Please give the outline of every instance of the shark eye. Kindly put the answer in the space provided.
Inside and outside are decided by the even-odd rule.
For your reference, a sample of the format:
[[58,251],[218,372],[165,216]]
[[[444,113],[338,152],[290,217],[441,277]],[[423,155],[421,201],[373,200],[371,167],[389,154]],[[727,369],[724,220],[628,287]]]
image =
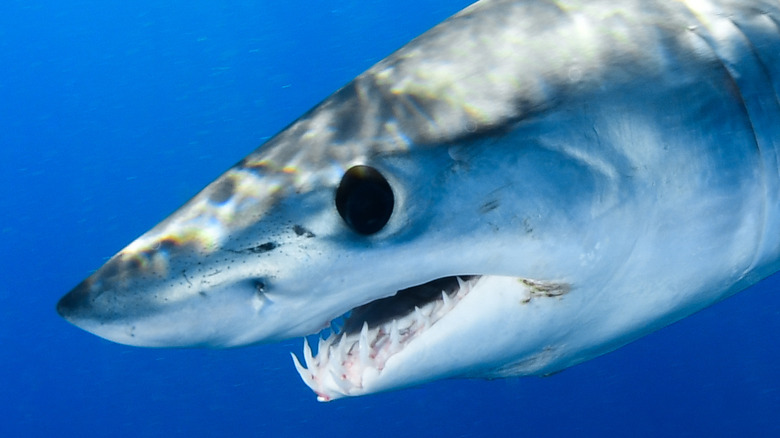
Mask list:
[[369,166],[358,165],[347,170],[338,187],[335,200],[337,209],[344,222],[357,233],[365,235],[373,234],[381,230],[388,222],[394,207],[394,196],[390,185],[380,172]]

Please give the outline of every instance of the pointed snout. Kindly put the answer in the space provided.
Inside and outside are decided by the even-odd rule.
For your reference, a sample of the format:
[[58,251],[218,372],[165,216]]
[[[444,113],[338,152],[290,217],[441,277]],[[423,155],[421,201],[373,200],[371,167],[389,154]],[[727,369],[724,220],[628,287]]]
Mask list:
[[85,280],[68,293],[61,298],[56,305],[56,309],[59,315],[70,322],[78,325],[76,322],[80,316],[88,313],[91,306],[91,301],[89,297],[89,284],[90,280]]

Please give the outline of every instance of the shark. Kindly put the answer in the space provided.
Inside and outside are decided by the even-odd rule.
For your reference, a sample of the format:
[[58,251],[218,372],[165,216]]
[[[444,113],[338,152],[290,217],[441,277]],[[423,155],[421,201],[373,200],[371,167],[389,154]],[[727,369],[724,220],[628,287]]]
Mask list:
[[611,351],[739,292],[780,269],[780,8],[776,0],[480,0],[429,30],[351,81],[228,170],[170,216],[124,248],[57,302],[57,312],[72,324],[111,341],[132,346],[229,348],[304,337],[303,355],[292,355],[296,369],[321,401],[405,388],[440,379],[547,376]]

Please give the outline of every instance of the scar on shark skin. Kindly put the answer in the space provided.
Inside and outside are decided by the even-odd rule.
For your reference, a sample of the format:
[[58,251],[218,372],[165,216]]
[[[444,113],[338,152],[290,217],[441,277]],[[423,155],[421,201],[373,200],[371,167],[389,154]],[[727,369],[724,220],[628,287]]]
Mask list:
[[485,214],[489,212],[494,210],[500,206],[500,201],[498,200],[492,200],[483,204],[480,208],[480,213]]
[[529,295],[521,300],[521,304],[526,304],[536,297],[560,297],[570,292],[571,288],[570,284],[561,282],[537,281],[523,278],[517,280],[529,288]]
[[296,236],[302,236],[306,238],[311,238],[316,237],[314,233],[311,231],[300,225],[295,224],[292,228]]
[[253,247],[237,250],[227,249],[227,251],[237,254],[246,253],[260,254],[269,252],[279,247],[281,245],[276,242],[270,241]]

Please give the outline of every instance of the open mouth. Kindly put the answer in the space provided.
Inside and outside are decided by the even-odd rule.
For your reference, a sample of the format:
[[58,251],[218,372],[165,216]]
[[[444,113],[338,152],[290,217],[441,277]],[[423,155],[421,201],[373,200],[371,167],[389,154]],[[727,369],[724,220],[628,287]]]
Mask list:
[[353,309],[344,319],[342,329],[335,327],[319,337],[315,356],[308,341],[304,339],[304,368],[296,356],[292,355],[297,370],[306,384],[317,394],[320,401],[326,401],[345,396],[361,393],[365,382],[379,375],[390,358],[444,317],[449,312],[469,293],[482,276],[443,277],[421,285],[398,291],[394,296],[377,300]]

